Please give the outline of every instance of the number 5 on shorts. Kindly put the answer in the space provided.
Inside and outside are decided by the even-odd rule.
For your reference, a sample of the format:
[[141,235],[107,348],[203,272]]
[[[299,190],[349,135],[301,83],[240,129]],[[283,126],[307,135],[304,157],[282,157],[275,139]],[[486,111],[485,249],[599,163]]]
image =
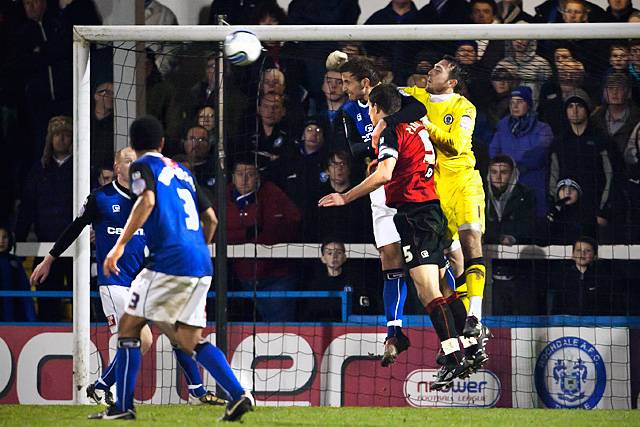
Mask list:
[[410,250],[410,245],[407,245],[402,247],[403,253],[405,259],[405,263],[408,263],[412,261],[413,259],[413,255]]

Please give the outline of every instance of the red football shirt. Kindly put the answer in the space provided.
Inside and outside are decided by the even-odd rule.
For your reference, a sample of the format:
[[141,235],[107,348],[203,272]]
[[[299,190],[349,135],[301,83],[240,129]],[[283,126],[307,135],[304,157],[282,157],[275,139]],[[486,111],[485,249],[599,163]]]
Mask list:
[[377,152],[378,163],[393,156],[397,161],[391,179],[385,186],[386,202],[387,206],[394,207],[409,202],[415,203],[435,200],[439,199],[435,189],[433,176],[436,158],[436,152],[429,138],[428,132],[420,122],[401,123],[394,129],[385,128],[381,136]]

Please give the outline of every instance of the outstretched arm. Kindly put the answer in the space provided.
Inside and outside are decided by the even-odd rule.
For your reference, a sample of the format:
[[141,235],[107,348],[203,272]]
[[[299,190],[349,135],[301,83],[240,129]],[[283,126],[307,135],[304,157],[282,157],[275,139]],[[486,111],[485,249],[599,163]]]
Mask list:
[[93,222],[98,217],[95,195],[88,196],[80,213],[75,219],[63,232],[56,241],[52,249],[42,262],[35,267],[30,278],[30,285],[36,286],[46,280],[50,272],[51,267],[53,263],[77,238],[81,233],[85,226]]
[[338,206],[347,204],[374,191],[390,181],[397,161],[396,158],[390,157],[378,163],[376,170],[355,187],[343,194],[337,193],[332,193],[321,198],[318,204],[321,207]]

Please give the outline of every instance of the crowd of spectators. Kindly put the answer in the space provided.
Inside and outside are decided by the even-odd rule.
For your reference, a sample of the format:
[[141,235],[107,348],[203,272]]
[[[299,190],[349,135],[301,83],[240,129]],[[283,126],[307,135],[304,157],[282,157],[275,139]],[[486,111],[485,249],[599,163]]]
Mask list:
[[[324,68],[327,55],[337,48],[351,56],[364,55],[373,58],[384,80],[403,86],[425,86],[430,68],[445,54],[453,54],[463,66],[466,78],[461,90],[477,107],[474,147],[478,168],[486,181],[487,244],[590,245],[596,254],[598,243],[640,243],[640,41],[546,40],[468,40],[455,42],[360,42],[321,43],[265,42],[262,56],[249,67],[226,67],[224,110],[225,147],[228,160],[227,227],[229,243],[322,243],[322,274],[310,276],[309,263],[283,260],[232,260],[230,272],[237,290],[275,290],[363,288],[356,283],[377,282],[370,261],[350,262],[349,274],[341,269],[346,260],[344,243],[373,243],[370,209],[366,200],[346,207],[318,209],[316,200],[331,192],[346,192],[364,178],[366,163],[352,155],[348,135],[352,130],[341,108],[347,101],[339,71]],[[0,230],[21,240],[53,241],[73,218],[72,205],[71,41],[72,25],[102,23],[93,0],[5,0],[0,3],[3,39],[0,91],[3,147],[10,147],[14,161],[3,163],[3,207],[0,213],[0,224],[12,224]],[[218,54],[211,45],[191,47],[184,45],[149,43],[142,52],[147,111],[162,120],[167,138],[166,154],[187,165],[212,199],[217,196],[215,167],[218,157]],[[610,0],[606,10],[584,0],[548,0],[535,8],[535,15],[526,14],[521,1],[467,0],[434,0],[420,9],[410,0],[391,0],[386,7],[372,14],[364,24],[463,24],[625,22],[640,19],[630,0]],[[209,22],[214,25],[222,12],[230,24],[280,25],[356,24],[361,11],[357,0],[292,0],[286,12],[274,0],[212,1]],[[91,151],[92,187],[109,182],[112,172],[116,89],[111,61],[115,49],[96,45],[92,49]],[[495,264],[496,301],[508,301],[523,274],[532,272],[506,261]],[[281,321],[296,319],[295,304],[279,299],[256,303],[258,318]],[[41,289],[64,290],[73,287],[70,259],[61,259]],[[159,1],[145,1],[146,24],[178,25],[175,14]],[[42,321],[64,318],[64,305],[58,300],[39,300],[38,316]],[[561,297],[548,298],[535,306],[514,310],[534,314],[567,309]],[[376,312],[376,302],[372,295],[363,294],[361,312]],[[554,283],[564,273],[536,268],[547,273],[540,283]],[[19,268],[11,273],[17,289],[23,284]],[[627,279],[612,269],[609,278]],[[3,267],[3,281],[11,269]],[[337,311],[326,314],[333,321]]]

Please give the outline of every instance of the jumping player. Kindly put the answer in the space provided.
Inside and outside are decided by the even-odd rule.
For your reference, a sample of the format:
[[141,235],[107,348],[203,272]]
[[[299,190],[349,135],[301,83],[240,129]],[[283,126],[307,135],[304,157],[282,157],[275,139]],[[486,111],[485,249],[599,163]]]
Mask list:
[[125,226],[116,243],[106,256],[103,266],[105,276],[120,275],[122,271],[118,263],[138,229],[143,228],[150,254],[146,267],[138,274],[132,284],[127,306],[120,320],[116,372],[117,398],[115,404],[102,413],[90,415],[91,419],[134,419],[136,415],[133,403],[134,390],[141,359],[141,332],[148,321],[152,321],[181,349],[202,365],[229,394],[230,401],[223,416],[223,420],[237,420],[253,407],[253,398],[250,393],[246,393],[234,375],[223,353],[218,349],[202,339],[201,330],[206,324],[206,296],[211,283],[212,265],[207,244],[214,236],[217,220],[209,202],[198,188],[192,175],[186,168],[160,154],[164,144],[162,124],[153,116],[144,116],[135,120],[130,127],[130,143],[138,158],[130,167],[131,190],[137,197]]
[[463,336],[462,340],[467,357],[473,362],[470,366],[473,371],[477,371],[489,360],[484,348],[490,335],[489,329],[481,323],[482,305],[486,271],[482,250],[482,236],[485,225],[484,211],[485,199],[481,176],[475,168],[475,159],[472,149],[472,136],[475,124],[476,110],[472,103],[454,91],[461,84],[463,77],[461,67],[455,58],[446,56],[429,71],[426,90],[418,87],[405,88],[404,91],[422,101],[427,109],[427,116],[422,120],[437,151],[438,159],[435,170],[435,183],[449,227],[454,245],[448,249],[448,256],[454,267],[458,283],[466,283],[468,302],[468,312],[465,320],[464,311],[458,294],[449,289],[443,290],[455,317],[458,333]]
[[[438,390],[447,386],[467,369],[464,357],[461,353],[457,333],[449,307],[439,288],[440,272],[447,265],[443,250],[449,244],[446,240],[447,221],[441,209],[433,178],[436,154],[425,128],[419,121],[407,124],[403,123],[384,129],[381,135],[379,145],[374,147],[377,153],[377,163],[375,171],[354,188],[344,194],[332,193],[320,199],[319,206],[337,206],[347,204],[380,188],[384,191],[387,205],[398,209],[393,219],[399,233],[405,261],[417,290],[418,296],[430,317],[441,344],[441,351],[444,356],[436,359],[442,365],[431,388]],[[368,99],[369,115],[374,126],[381,120],[400,110],[402,97],[395,86],[390,84],[380,84],[370,91]]]
[[[403,311],[407,295],[407,290],[402,252],[400,246],[400,237],[393,221],[396,210],[385,203],[385,190],[381,187],[370,193],[375,243],[379,251],[384,279],[383,296],[387,328],[382,366],[393,364],[399,354],[409,348],[411,342],[402,331]],[[368,101],[370,91],[380,83],[380,79],[372,61],[364,57],[353,57],[339,67],[343,81],[343,87],[350,100],[342,106],[346,135],[355,158],[364,158],[372,155],[371,150],[372,135],[375,129],[369,115]],[[393,130],[398,123],[410,123],[418,120],[427,113],[424,106],[411,96],[402,96],[402,107],[393,114],[388,115],[382,121]]]
[[[95,232],[96,258],[98,265],[102,264],[107,253],[114,245],[125,224],[133,205],[129,191],[129,166],[136,158],[135,152],[130,148],[125,148],[118,151],[115,156],[114,171],[117,177],[114,181],[101,187],[88,196],[80,213],[57,240],[49,254],[34,270],[31,276],[31,284],[35,286],[47,278],[53,263],[75,240],[86,226],[91,224]],[[130,284],[142,267],[144,259],[145,237],[142,230],[138,230],[135,234],[118,264],[121,271],[120,275],[107,277],[98,268],[98,284],[103,310],[112,334],[118,333],[118,323],[128,301]],[[174,347],[174,354],[186,377],[190,395],[203,403],[223,406],[225,402],[203,387],[201,375],[197,365],[186,353]],[[116,356],[94,383],[87,386],[86,396],[98,403],[103,399],[99,391],[104,393],[105,404],[110,405],[114,402],[110,389],[115,382]],[[145,326],[141,331],[141,350],[143,354],[150,348],[153,338],[149,327]]]

